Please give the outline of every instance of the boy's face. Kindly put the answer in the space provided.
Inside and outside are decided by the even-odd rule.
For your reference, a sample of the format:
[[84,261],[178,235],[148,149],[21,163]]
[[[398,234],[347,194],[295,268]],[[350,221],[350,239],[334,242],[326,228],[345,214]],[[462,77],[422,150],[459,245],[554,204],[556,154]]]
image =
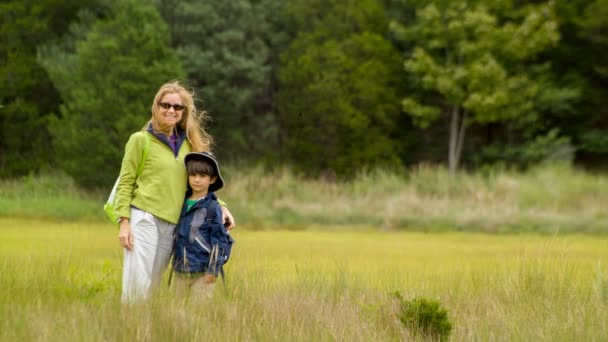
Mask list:
[[194,193],[207,192],[210,185],[211,184],[212,184],[216,181],[216,177],[211,177],[208,175],[197,174],[195,175],[189,175],[189,184],[192,189]]

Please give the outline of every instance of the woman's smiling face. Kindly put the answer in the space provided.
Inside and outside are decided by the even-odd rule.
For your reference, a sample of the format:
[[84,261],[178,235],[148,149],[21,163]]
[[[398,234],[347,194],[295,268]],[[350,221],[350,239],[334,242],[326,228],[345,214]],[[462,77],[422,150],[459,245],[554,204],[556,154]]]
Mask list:
[[[180,121],[183,115],[184,109],[178,110],[175,109],[175,106],[181,106],[183,109],[183,102],[181,98],[178,93],[170,93],[164,95],[159,102],[159,107],[158,118],[161,125],[166,131],[171,132]],[[161,104],[166,105],[167,104],[172,105],[167,109],[163,108]]]

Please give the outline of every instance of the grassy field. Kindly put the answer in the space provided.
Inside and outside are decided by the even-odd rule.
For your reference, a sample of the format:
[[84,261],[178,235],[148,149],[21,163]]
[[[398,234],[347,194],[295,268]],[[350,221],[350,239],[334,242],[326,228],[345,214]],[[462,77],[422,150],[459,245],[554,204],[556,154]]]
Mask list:
[[165,286],[157,297],[142,305],[126,307],[119,304],[122,253],[118,245],[115,227],[105,223],[49,221],[0,217],[0,341],[54,341],[75,340],[82,341],[259,340],[268,341],[355,340],[360,341],[413,339],[396,317],[398,307],[392,293],[399,290],[405,298],[423,297],[438,299],[447,310],[454,327],[451,338],[457,341],[606,341],[608,335],[608,237],[575,235],[495,235],[462,232],[420,233],[358,229],[310,229],[298,231],[237,229],[234,233],[237,243],[227,270],[227,288],[218,287],[214,298],[208,301],[184,303]]
[[[608,210],[608,176],[601,174],[594,174],[566,165],[543,165],[524,172],[498,170],[476,173],[461,172],[451,177],[444,168],[420,166],[400,173],[376,171],[363,174],[347,182],[330,182],[320,179],[304,179],[288,169],[266,170],[259,168],[222,168],[227,185],[217,194],[227,202],[238,223],[252,229],[308,229],[311,225],[342,227],[346,229],[374,227],[384,230],[432,231],[461,231],[498,233],[527,232],[548,234],[563,233],[586,233],[608,235]],[[88,191],[80,190],[66,175],[30,175],[18,180],[0,180],[0,217],[42,218],[53,220],[98,222],[105,219],[101,208],[111,188]]]

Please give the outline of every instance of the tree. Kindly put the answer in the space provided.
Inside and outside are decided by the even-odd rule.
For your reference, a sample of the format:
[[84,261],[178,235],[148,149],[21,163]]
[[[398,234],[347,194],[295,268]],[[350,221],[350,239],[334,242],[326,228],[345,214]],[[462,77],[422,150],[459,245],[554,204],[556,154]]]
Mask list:
[[51,130],[59,165],[79,183],[85,187],[109,186],[117,175],[124,146],[130,134],[140,129],[150,116],[151,102],[159,86],[169,80],[183,77],[183,71],[174,53],[169,47],[169,32],[155,7],[135,0],[109,2],[107,17],[98,20],[91,12],[85,11],[80,14],[80,25],[72,25],[71,34],[61,44],[47,46],[40,50],[40,59],[60,93],[63,101],[58,118],[51,121]]
[[272,32],[270,21],[276,7],[269,7],[267,3],[245,0],[190,0],[184,1],[162,0],[159,7],[170,28],[172,36],[172,43],[192,85],[197,90],[203,106],[210,114],[212,118],[210,131],[216,137],[217,149],[227,159],[252,159],[273,151],[276,147],[277,127],[269,93],[271,82],[270,48]]
[[68,24],[75,16],[78,9],[90,5],[90,1],[48,0],[20,0],[16,1],[1,1],[0,6],[0,77],[0,177],[17,176],[49,167],[53,163],[48,124],[49,115],[59,107],[60,98],[46,72],[36,59],[36,47],[48,40],[55,39],[67,31]]
[[460,162],[467,127],[473,123],[485,124],[495,122],[532,120],[535,115],[535,100],[539,93],[539,85],[531,70],[537,56],[559,40],[557,26],[550,3],[526,8],[526,14],[522,20],[506,20],[502,23],[482,5],[469,6],[466,1],[440,2],[441,7],[434,4],[427,5],[416,12],[416,19],[408,28],[396,22],[392,22],[392,28],[398,38],[414,46],[404,64],[410,78],[411,88],[417,90],[402,101],[403,109],[424,128],[444,115],[449,118],[449,145],[448,162],[450,171],[455,172]]
[[395,124],[400,114],[398,92],[400,88],[400,55],[383,35],[388,29],[382,8],[374,1],[365,0],[345,2],[337,1],[294,1],[289,4],[288,11],[295,38],[281,56],[279,104],[281,119],[287,132],[288,138],[285,147],[290,160],[303,171],[310,175],[322,173],[347,178],[360,170],[372,167],[391,167],[400,166],[398,133]]
[[576,107],[576,114],[567,120],[561,120],[557,123],[562,131],[572,136],[577,146],[577,157],[579,161],[587,165],[593,165],[606,167],[606,155],[608,155],[608,102],[608,40],[605,33],[608,28],[608,0],[603,0],[557,0],[556,5],[556,10],[560,26],[560,32],[562,39],[559,46],[551,52],[555,73],[562,82],[576,83],[581,90],[581,99]]

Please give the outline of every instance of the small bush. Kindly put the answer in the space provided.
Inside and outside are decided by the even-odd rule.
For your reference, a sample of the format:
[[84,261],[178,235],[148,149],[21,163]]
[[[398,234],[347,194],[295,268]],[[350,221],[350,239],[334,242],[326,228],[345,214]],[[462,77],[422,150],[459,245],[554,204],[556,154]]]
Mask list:
[[447,310],[442,308],[439,301],[422,298],[416,298],[406,301],[398,291],[394,295],[399,300],[399,304],[398,318],[406,328],[414,334],[421,334],[434,339],[445,340],[449,337],[452,329],[452,325],[448,318],[448,314]]

